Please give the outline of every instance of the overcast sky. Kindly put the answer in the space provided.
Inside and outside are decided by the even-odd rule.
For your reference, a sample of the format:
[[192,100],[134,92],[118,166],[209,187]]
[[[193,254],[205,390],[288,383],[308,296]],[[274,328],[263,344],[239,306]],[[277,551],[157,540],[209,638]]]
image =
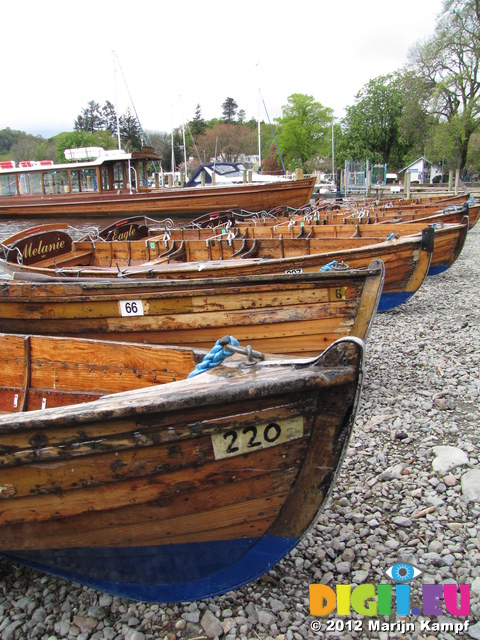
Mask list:
[[[305,0],[301,1],[243,0],[232,1],[152,0],[146,2],[99,0],[87,2],[23,0],[19,3],[2,1],[0,11],[2,26],[2,104],[0,110],[0,130],[6,127],[45,137],[72,130],[76,118],[92,99],[102,105],[107,100],[113,103],[121,115],[129,107],[136,112],[143,129],[168,132],[194,117],[196,105],[200,103],[202,118],[222,117],[221,105],[227,97],[232,97],[248,116],[272,121],[280,116],[289,96],[295,93],[307,94],[342,118],[346,106],[355,104],[355,94],[370,80],[402,68],[412,45],[432,35],[442,7],[442,0],[405,0],[401,2]],[[259,93],[265,104],[259,103]]]

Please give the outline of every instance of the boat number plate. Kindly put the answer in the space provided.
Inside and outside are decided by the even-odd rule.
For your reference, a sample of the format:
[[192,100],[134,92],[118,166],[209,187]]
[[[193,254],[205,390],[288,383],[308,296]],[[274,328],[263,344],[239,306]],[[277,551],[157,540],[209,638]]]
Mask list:
[[129,300],[125,301],[119,301],[120,306],[120,310],[121,316],[143,316],[144,314],[143,305],[142,300]]
[[338,287],[334,288],[330,288],[330,301],[333,301],[346,300],[347,287]]
[[231,429],[225,432],[212,434],[212,442],[215,459],[221,459],[244,454],[256,449],[262,449],[278,445],[303,436],[303,418],[300,416],[297,417],[247,426],[239,429]]
[[285,271],[285,274],[288,275],[292,275],[304,273],[302,268],[293,268]]

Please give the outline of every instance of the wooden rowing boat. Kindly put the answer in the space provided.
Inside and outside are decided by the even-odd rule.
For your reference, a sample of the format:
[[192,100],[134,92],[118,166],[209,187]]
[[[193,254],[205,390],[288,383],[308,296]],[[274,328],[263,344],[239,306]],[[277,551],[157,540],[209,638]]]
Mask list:
[[[250,361],[235,356],[193,378],[185,377],[197,364],[199,354],[185,349],[18,335],[1,335],[2,386],[0,396],[4,410],[14,395],[26,397],[26,411],[0,415],[0,553],[12,561],[123,597],[150,602],[181,602],[211,597],[240,587],[269,570],[296,546],[315,521],[340,469],[354,423],[363,372],[363,342],[354,338],[341,339],[311,360],[273,357]],[[47,409],[36,409],[40,398],[46,398]]]
[[319,217],[326,224],[350,223],[355,224],[374,224],[390,222],[396,222],[413,223],[423,221],[433,222],[441,220],[446,223],[456,223],[467,214],[469,218],[469,228],[472,229],[478,221],[480,214],[480,203],[471,198],[467,201],[457,205],[452,205],[442,208],[425,206],[420,208],[408,207],[392,207],[378,208],[374,206],[347,212],[342,210],[329,212]]
[[[288,207],[277,207],[271,211],[254,212],[235,209],[212,212],[194,219],[187,225],[196,228],[213,228],[223,224],[259,226],[278,225],[284,223],[302,223],[312,225],[331,225],[348,224],[358,226],[397,223],[413,224],[420,223],[432,224],[436,223],[453,224],[460,224],[465,215],[468,215],[470,230],[474,227],[480,216],[480,202],[472,198],[465,202],[442,208],[434,207],[429,209],[422,207],[417,210],[410,208],[389,207],[385,206],[378,209],[374,204],[369,208],[358,205],[342,206],[341,202],[332,202],[320,203],[295,209]],[[170,218],[160,224],[173,226],[175,224]]]
[[[418,290],[428,272],[434,247],[434,230],[427,226],[420,234],[377,242],[362,237],[346,239],[330,238],[229,239],[221,237],[210,242],[187,240],[166,240],[162,237],[129,242],[73,242],[64,232],[27,239],[14,246],[23,256],[21,265],[0,261],[0,268],[8,272],[12,271],[69,277],[85,277],[160,278],[191,279],[232,275],[249,276],[259,274],[316,272],[333,264],[355,269],[366,267],[376,258],[385,264],[385,281],[378,311],[385,311],[405,302]],[[17,261],[13,248],[6,258]],[[56,249],[63,247],[61,255]]]
[[[349,239],[366,238],[372,243],[380,243],[395,238],[421,234],[423,230],[430,223],[424,222],[402,223],[401,222],[372,225],[357,225],[353,228],[349,225],[316,225],[294,218],[280,222],[276,225],[248,224],[243,225],[239,222],[230,221],[225,224],[207,228],[187,226],[183,227],[173,227],[169,225],[149,227],[149,221],[143,218],[133,218],[119,221],[107,229],[98,231],[98,238],[107,241],[121,239],[131,242],[140,239],[144,241],[157,239],[164,240],[201,240],[205,242],[211,242],[222,238],[227,240],[280,239],[346,239],[345,247],[349,248]],[[469,220],[465,214],[459,224],[445,223],[441,220],[432,224],[434,231],[434,246],[431,263],[427,275],[436,275],[446,270],[456,261],[462,250],[467,236]],[[10,248],[18,245],[6,239],[3,245],[6,249],[5,255],[10,257],[11,263],[17,263],[16,257],[24,252],[20,248],[16,255]],[[34,260],[30,260],[30,264],[34,264]],[[54,266],[52,259],[49,263]]]
[[283,274],[174,280],[148,279],[69,279],[16,273],[12,280],[3,283],[0,293],[0,331],[47,335],[86,337],[183,346],[208,349],[221,334],[232,333],[240,341],[260,350],[276,353],[300,355],[315,354],[339,338],[350,335],[365,339],[379,302],[384,276],[384,267],[380,261],[375,261],[366,268],[321,273]]

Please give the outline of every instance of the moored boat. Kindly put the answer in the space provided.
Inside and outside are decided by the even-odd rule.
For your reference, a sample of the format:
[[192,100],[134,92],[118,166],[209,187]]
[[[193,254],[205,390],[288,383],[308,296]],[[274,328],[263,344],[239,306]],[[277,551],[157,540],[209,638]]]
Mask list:
[[[23,410],[38,406],[37,399],[46,398],[47,408],[0,415],[0,553],[11,560],[122,597],[151,602],[181,602],[210,597],[235,589],[267,572],[296,545],[314,523],[340,469],[354,423],[363,373],[363,342],[355,338],[343,338],[312,359],[233,356],[214,368],[200,366],[200,375],[186,376],[199,368],[199,354],[184,349],[19,335],[0,335],[0,357],[4,374],[0,396],[5,411],[15,394],[27,398]],[[229,336],[215,347],[231,351],[233,339]],[[84,402],[80,389],[102,397]]]
[[[347,240],[336,238],[274,238],[232,239],[222,236],[209,242],[190,240],[171,240],[161,237],[129,242],[98,242],[90,241],[70,243],[61,234],[37,237],[35,245],[29,236],[23,245],[16,244],[16,249],[23,254],[22,264],[10,264],[9,260],[17,262],[18,253],[10,252],[6,261],[0,261],[0,268],[8,272],[12,271],[69,277],[103,278],[107,277],[193,279],[207,277],[215,278],[228,275],[243,276],[278,273],[305,273],[316,272],[333,264],[353,269],[364,268],[377,258],[385,264],[385,281],[378,311],[384,311],[404,303],[418,290],[428,272],[434,248],[434,230],[427,225],[420,234],[377,242],[368,238],[351,238]],[[65,251],[59,256],[55,249],[65,241]],[[48,246],[52,248],[52,257],[49,256]]]
[[[201,240],[205,242],[213,242],[220,239],[234,240],[273,239],[328,239],[329,243],[334,239],[342,239],[346,241],[338,245],[348,249],[355,244],[357,238],[367,239],[372,243],[380,243],[395,238],[420,234],[431,222],[391,223],[372,225],[313,225],[304,220],[293,219],[284,221],[280,220],[277,225],[250,224],[242,225],[240,221],[236,222],[231,220],[225,224],[207,228],[187,226],[178,228],[167,224],[163,229],[155,225],[149,228],[147,219],[133,218],[120,221],[105,230],[99,230],[98,239],[107,240],[121,238],[131,241],[139,239],[155,241],[155,236],[163,241],[177,240]],[[434,230],[434,247],[430,267],[427,275],[437,275],[450,267],[461,253],[467,236],[469,221],[468,216],[464,215],[462,220],[457,224],[440,221],[431,223]],[[3,244],[5,256],[9,256],[14,264],[22,252],[19,247],[17,254],[12,253],[11,248],[17,244],[5,239]],[[35,264],[31,258],[27,262]],[[327,250],[329,245],[325,243]]]
[[0,331],[32,334],[85,337],[207,348],[221,335],[231,332],[240,342],[250,344],[253,348],[274,353],[301,355],[318,353],[319,345],[325,348],[338,338],[352,335],[365,339],[379,303],[384,277],[384,267],[380,260],[374,262],[364,269],[334,270],[322,273],[277,274],[174,280],[150,279],[70,279],[28,274],[15,274],[13,279],[4,281],[0,293]]
[[242,208],[254,211],[274,208],[279,205],[301,207],[309,202],[315,183],[315,177],[258,182],[232,183],[194,187],[177,187],[149,188],[147,174],[148,163],[160,160],[150,147],[145,147],[140,151],[131,153],[119,152],[105,152],[97,157],[81,162],[43,165],[39,163],[32,163],[27,167],[13,167],[0,170],[0,217],[7,217],[13,220],[28,217],[42,218],[47,217],[94,217],[101,218],[143,214],[160,218],[171,216],[190,218],[219,209]]

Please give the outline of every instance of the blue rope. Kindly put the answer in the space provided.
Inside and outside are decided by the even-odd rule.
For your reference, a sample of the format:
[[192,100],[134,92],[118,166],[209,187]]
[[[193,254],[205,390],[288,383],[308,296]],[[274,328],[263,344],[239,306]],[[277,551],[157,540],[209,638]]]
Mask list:
[[395,235],[392,231],[391,235],[390,233],[386,239],[386,241],[388,241],[394,238],[395,236]]
[[332,270],[338,267],[338,262],[339,261],[335,260],[323,266],[320,270],[320,272],[324,272]]
[[197,364],[195,368],[188,376],[188,378],[193,377],[201,373],[205,372],[223,362],[228,357],[234,354],[234,352],[228,349],[224,349],[223,345],[228,344],[239,347],[238,341],[231,336],[227,336],[221,339],[216,342],[210,353],[206,355],[201,363]]

